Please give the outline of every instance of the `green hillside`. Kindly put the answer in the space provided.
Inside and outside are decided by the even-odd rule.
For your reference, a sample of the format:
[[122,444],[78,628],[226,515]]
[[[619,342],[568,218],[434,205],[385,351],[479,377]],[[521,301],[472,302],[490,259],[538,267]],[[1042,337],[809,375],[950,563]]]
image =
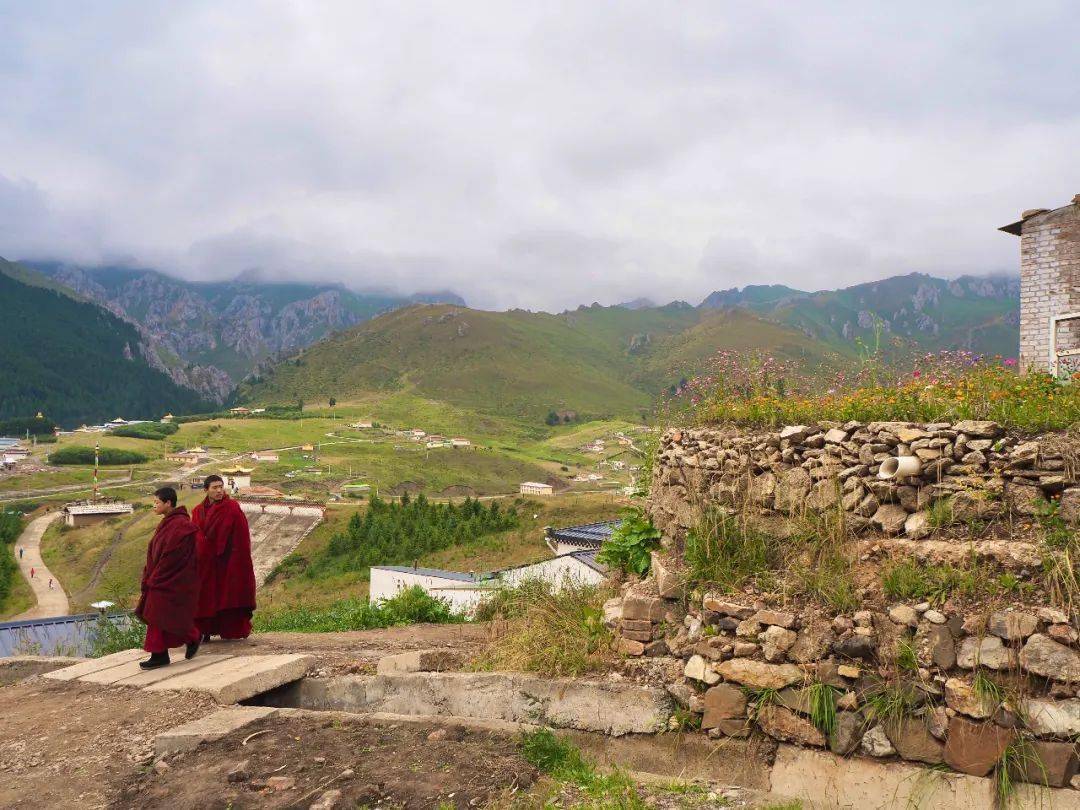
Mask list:
[[120,415],[126,418],[154,418],[168,411],[193,411],[203,407],[196,393],[176,386],[169,377],[147,365],[138,354],[139,335],[133,327],[98,306],[78,300],[48,283],[34,283],[35,274],[0,258],[0,297],[4,311],[0,327],[0,418],[31,415],[40,412],[64,425],[99,421]]
[[898,337],[909,343],[932,351],[940,349],[966,349],[990,355],[1015,356],[1018,350],[1019,278],[1006,276],[990,277],[965,276],[951,281],[913,273],[832,291],[808,293],[784,287],[747,287],[743,289],[714,292],[702,303],[702,307],[742,307],[795,328],[842,351],[859,339],[869,342],[874,338],[875,323],[880,324],[885,337]]
[[297,401],[325,404],[331,396],[342,403],[375,393],[406,392],[476,410],[538,420],[552,410],[573,410],[583,417],[636,416],[650,410],[657,394],[678,380],[701,369],[709,356],[721,349],[745,350],[768,349],[787,359],[822,361],[828,352],[824,346],[787,327],[767,322],[749,312],[701,310],[684,305],[639,310],[594,306],[556,315],[521,311],[484,312],[451,305],[429,305],[397,310],[316,344],[239,387],[240,401],[267,403]]

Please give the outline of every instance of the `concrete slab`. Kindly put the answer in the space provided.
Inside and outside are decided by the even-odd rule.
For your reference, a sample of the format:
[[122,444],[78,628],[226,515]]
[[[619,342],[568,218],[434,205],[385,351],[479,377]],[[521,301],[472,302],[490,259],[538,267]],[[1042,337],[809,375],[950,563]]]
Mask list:
[[270,707],[238,707],[225,708],[207,716],[162,733],[155,738],[155,751],[158,756],[165,754],[191,750],[203,742],[214,741],[258,720],[275,714],[278,710]]
[[921,810],[985,810],[994,806],[993,783],[988,779],[930,769],[905,763],[883,763],[861,758],[844,758],[820,751],[782,745],[778,748],[771,776],[772,794],[811,803],[828,803],[839,807],[866,810],[890,810],[894,808],[917,807]]
[[[146,660],[150,654],[141,650],[139,655],[133,659],[114,666],[81,676],[76,679],[82,682],[110,685],[116,683],[120,680],[143,672],[138,662]],[[175,667],[178,661],[184,661],[184,648],[170,650],[170,656],[172,663],[169,668]]]
[[407,652],[383,657],[377,663],[377,674],[382,675],[401,673],[454,670],[462,666],[462,657],[452,650],[432,649]]
[[97,672],[121,665],[129,662],[147,657],[147,653],[140,649],[131,649],[94,659],[88,659],[76,665],[46,673],[44,677],[60,681],[70,681]]
[[[109,674],[116,673],[121,669],[134,668],[128,675],[112,682],[116,686],[145,687],[166,679],[232,658],[230,655],[200,655],[190,660],[182,659],[173,661],[169,666],[152,670],[142,670],[136,662],[108,671]],[[80,680],[88,680],[95,676],[89,676]]]
[[304,677],[316,662],[315,656],[292,654],[261,656],[239,656],[157,682],[146,687],[147,691],[189,690],[205,692],[224,705],[241,701]]

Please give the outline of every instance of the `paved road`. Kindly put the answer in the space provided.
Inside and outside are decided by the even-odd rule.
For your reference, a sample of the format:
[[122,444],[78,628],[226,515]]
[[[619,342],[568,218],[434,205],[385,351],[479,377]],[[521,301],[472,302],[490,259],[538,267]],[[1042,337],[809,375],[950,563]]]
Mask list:
[[[13,549],[19,564],[21,572],[29,583],[37,600],[37,605],[29,610],[12,618],[16,620],[69,615],[69,604],[65,592],[55,577],[44,565],[40,551],[40,542],[43,534],[50,523],[60,517],[61,513],[57,511],[42,516],[31,521],[15,543]],[[48,589],[48,580],[53,577],[53,589]],[[23,549],[23,557],[19,559],[18,549]],[[30,569],[34,568],[34,578],[30,577]]]

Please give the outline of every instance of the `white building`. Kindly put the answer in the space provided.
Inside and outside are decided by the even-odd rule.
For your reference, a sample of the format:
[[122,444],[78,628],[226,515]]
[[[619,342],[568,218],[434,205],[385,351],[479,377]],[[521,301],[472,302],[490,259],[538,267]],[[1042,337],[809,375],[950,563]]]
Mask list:
[[64,521],[67,526],[77,527],[89,525],[131,513],[133,512],[133,504],[119,501],[83,501],[66,504],[63,509]]
[[250,488],[251,484],[251,478],[252,468],[236,467],[221,470],[220,474],[224,480],[226,490],[229,492]]
[[498,588],[515,586],[527,581],[538,579],[551,582],[557,591],[568,584],[598,584],[605,579],[606,571],[595,559],[595,551],[583,551],[579,550],[536,563],[484,574],[468,573],[409,566],[373,566],[370,570],[370,601],[383,601],[410,587],[419,586],[432,596],[446,601],[457,612],[469,613]]
[[466,447],[471,446],[471,440],[464,438],[453,438],[450,440],[453,447]]
[[251,455],[252,460],[258,462],[275,463],[279,462],[279,455],[276,451],[268,450],[262,451],[254,451]]
[[533,482],[521,482],[519,489],[520,494],[543,496],[554,496],[554,491],[553,486],[547,483]]

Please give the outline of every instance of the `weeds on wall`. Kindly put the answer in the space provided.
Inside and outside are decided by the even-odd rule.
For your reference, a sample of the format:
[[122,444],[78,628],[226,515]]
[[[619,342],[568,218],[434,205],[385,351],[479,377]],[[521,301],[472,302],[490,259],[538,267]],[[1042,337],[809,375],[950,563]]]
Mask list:
[[494,621],[499,632],[475,663],[476,669],[529,671],[555,677],[571,677],[606,668],[615,659],[614,638],[603,622],[603,601],[610,595],[605,589],[566,581],[558,591],[552,583],[532,579],[512,588],[500,589],[489,601],[477,608],[477,619]]

